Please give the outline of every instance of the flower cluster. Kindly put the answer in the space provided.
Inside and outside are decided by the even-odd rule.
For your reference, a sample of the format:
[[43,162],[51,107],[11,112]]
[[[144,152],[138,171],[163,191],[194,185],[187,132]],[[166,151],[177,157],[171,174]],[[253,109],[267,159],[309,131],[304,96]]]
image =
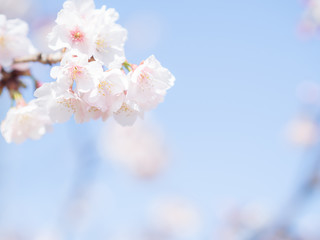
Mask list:
[[[1,131],[7,142],[20,142],[29,137],[34,138],[44,134],[49,118],[50,124],[66,122],[73,115],[77,123],[82,123],[94,119],[101,119],[105,120],[112,116],[120,125],[132,125],[139,116],[143,117],[144,113],[154,108],[162,101],[168,89],[173,86],[175,78],[166,68],[162,67],[158,60],[152,55],[138,65],[127,63],[123,49],[127,36],[127,31],[117,23],[118,13],[113,9],[108,9],[104,6],[100,9],[96,9],[93,0],[69,0],[64,3],[63,8],[58,14],[56,24],[48,35],[49,47],[53,50],[61,52],[62,58],[59,66],[52,67],[50,75],[56,81],[45,83],[37,89],[34,94],[36,98],[24,106],[20,105],[9,111],[7,117],[1,125]],[[5,53],[7,60],[0,62],[3,66],[10,65],[16,55],[13,51],[11,55]],[[38,122],[35,125],[31,124],[25,129],[24,121],[19,121],[21,115],[23,120],[27,116],[31,116],[30,121]],[[12,39],[12,45],[20,44]],[[32,137],[35,130],[37,133],[36,137]],[[3,41],[0,34],[0,46]],[[15,136],[19,132],[19,139]],[[39,117],[39,121],[33,119]]]

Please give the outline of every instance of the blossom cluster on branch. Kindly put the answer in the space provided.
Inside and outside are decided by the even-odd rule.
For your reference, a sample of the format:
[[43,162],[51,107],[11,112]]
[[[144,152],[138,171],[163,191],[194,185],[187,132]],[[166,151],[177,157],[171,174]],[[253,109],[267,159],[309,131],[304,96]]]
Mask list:
[[[1,126],[1,132],[6,141],[20,143],[28,138],[38,139],[51,129],[52,124],[66,122],[73,114],[77,124],[100,118],[105,120],[112,116],[120,125],[132,125],[138,117],[143,117],[144,113],[154,108],[162,101],[168,89],[174,85],[175,77],[152,55],[138,65],[127,62],[124,51],[124,45],[127,38],[127,31],[116,22],[119,16],[115,9],[107,9],[104,5],[101,9],[96,8],[93,0],[68,0],[63,4],[63,8],[58,14],[55,25],[48,36],[49,47],[57,53],[46,55],[37,52],[27,37],[28,25],[19,19],[7,20],[5,16],[0,15],[0,41],[1,89],[8,88],[11,98],[16,101],[16,106],[11,108]],[[34,94],[35,98],[26,104],[19,90],[21,86],[25,87],[19,79],[21,75],[32,77],[29,67],[29,62],[37,62],[48,64],[60,63],[60,65],[52,67],[50,75],[55,81],[42,84],[35,80],[36,90]]]

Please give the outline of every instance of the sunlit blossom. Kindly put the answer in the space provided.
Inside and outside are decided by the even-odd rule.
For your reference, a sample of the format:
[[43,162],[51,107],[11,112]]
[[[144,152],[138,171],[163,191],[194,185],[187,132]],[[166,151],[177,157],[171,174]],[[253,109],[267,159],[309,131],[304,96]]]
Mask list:
[[5,140],[9,143],[13,142],[16,143],[21,143],[28,138],[36,140],[41,138],[44,134],[50,131],[52,123],[51,121],[44,111],[37,106],[35,100],[33,100],[26,105],[13,107],[8,112],[6,117],[1,124],[1,132]]
[[200,229],[201,225],[201,216],[199,211],[197,207],[187,200],[183,198],[172,197],[170,198],[157,199],[151,207],[150,216],[155,228],[159,231],[167,234],[174,237],[182,237],[184,238],[192,236],[197,233]]
[[13,62],[14,58],[23,56],[35,53],[36,51],[31,42],[27,36],[29,30],[27,23],[19,19],[12,19],[8,20],[5,15],[0,15],[0,64],[4,67],[10,67]]
[[168,150],[161,133],[158,128],[147,122],[139,121],[130,127],[123,127],[117,124],[113,124],[109,127],[106,130],[101,141],[101,146],[103,154],[106,158],[112,160],[113,162],[123,166],[132,174],[142,178],[148,178],[156,176],[162,172],[168,161]]

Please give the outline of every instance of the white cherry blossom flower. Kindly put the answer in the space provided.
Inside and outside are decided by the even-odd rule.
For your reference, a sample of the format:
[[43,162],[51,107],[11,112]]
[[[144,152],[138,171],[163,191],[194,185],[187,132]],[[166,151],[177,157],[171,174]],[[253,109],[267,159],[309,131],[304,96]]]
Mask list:
[[120,124],[124,126],[132,126],[135,122],[139,116],[143,119],[144,115],[144,112],[140,111],[136,106],[133,106],[133,107],[128,104],[128,102],[124,102],[119,110],[113,113],[113,116],[116,121]]
[[121,63],[125,61],[124,52],[124,46],[127,36],[127,31],[115,22],[118,18],[118,13],[113,9],[106,9],[105,5],[100,9],[95,9],[93,1],[79,0],[70,0],[65,3],[56,20],[57,25],[53,28],[52,32],[48,35],[49,41],[49,47],[54,50],[58,50],[63,48],[72,49],[76,49],[90,57],[92,56],[96,59],[101,62],[109,68],[113,66],[113,61],[121,62]]
[[92,51],[93,45],[93,39],[92,39],[94,32],[93,24],[88,20],[80,16],[77,12],[73,11],[69,11],[64,9],[59,12],[58,17],[56,21],[57,24],[49,34],[48,37],[49,43],[49,47],[53,50],[57,50],[65,48],[70,49],[76,49],[84,53],[89,55]]
[[137,105],[139,109],[143,111],[147,111],[152,109],[156,107],[160,102],[162,102],[167,90],[173,86],[175,79],[173,75],[169,71],[169,70],[161,66],[160,62],[152,55],[138,66],[134,71],[130,72],[128,76],[129,82],[127,98],[132,105]]
[[55,123],[61,123],[65,122],[69,120],[74,113],[75,116],[75,121],[78,123],[82,123],[87,121],[91,118],[87,113],[89,106],[82,100],[78,94],[74,93],[71,89],[67,90],[63,87],[57,82],[53,82],[49,83],[46,83],[36,90],[34,94],[37,98],[37,103],[39,107],[47,110],[47,113],[52,121]]
[[93,55],[96,60],[100,61],[109,68],[112,68],[112,64],[115,62],[120,62],[121,64],[125,61],[124,46],[125,42],[127,38],[127,30],[122,27],[118,24],[113,23],[118,19],[118,13],[114,9],[110,9],[106,10],[104,5],[101,10],[97,10],[97,22],[96,24],[97,28],[95,34],[94,40],[95,46],[93,50]]
[[67,88],[66,89],[72,88],[74,81],[76,82],[76,86],[75,90],[78,92],[88,92],[96,86],[98,79],[103,73],[103,69],[101,64],[96,61],[88,62],[88,56],[77,51],[71,51],[64,55],[60,66],[53,67],[51,71],[51,77],[58,80],[56,81]]
[[55,21],[57,25],[53,28],[52,32],[49,33],[48,37],[49,43],[49,47],[54,50],[58,50],[64,48],[71,49],[69,48],[77,49],[80,51],[89,55],[92,51],[93,44],[94,24],[94,14],[95,6],[93,0],[70,0],[63,3],[63,8],[58,14],[56,21]]
[[28,27],[27,23],[19,19],[14,19],[8,20],[5,16],[0,14],[0,64],[4,67],[10,67],[13,62],[14,58],[23,56],[35,53],[36,51],[27,36],[28,32]]
[[138,116],[143,117],[145,111],[148,111],[156,107],[159,103],[163,101],[165,95],[167,90],[173,86],[175,80],[174,76],[170,73],[168,69],[162,67],[158,60],[152,55],[138,66],[134,68],[128,75],[128,87],[127,91],[126,98],[122,106],[114,115],[115,120],[119,123],[123,125],[131,125],[134,123]]
[[[118,110],[123,102],[125,95],[124,79],[127,77],[121,71],[116,69],[105,72],[101,71],[96,77],[97,83],[87,92],[73,91],[70,85],[66,85],[64,81],[58,81],[44,84],[36,90],[34,95],[38,98],[38,104],[40,108],[45,108],[52,121],[56,123],[60,123],[68,121],[74,113],[76,122],[79,123],[85,122],[91,119],[96,119],[101,118],[105,121],[114,112]],[[61,69],[53,70],[55,76],[61,74],[63,78],[68,79],[68,74],[59,72]],[[86,77],[91,77],[88,73]],[[84,68],[78,68],[84,71]]]
[[117,69],[113,69],[102,73],[99,80],[99,81],[96,87],[92,90],[87,98],[87,101],[90,105],[95,107],[103,112],[107,112],[112,113],[118,111],[121,107],[123,103],[125,96],[125,86],[126,76],[121,70]]
[[31,100],[27,105],[14,107],[9,110],[5,119],[1,124],[1,132],[7,143],[15,142],[16,143],[21,143],[28,138],[35,139],[33,140],[39,139],[47,132],[51,129],[52,122],[43,110],[36,105],[36,100]]
[[96,120],[100,118],[104,121],[106,121],[110,116],[110,112],[108,111],[100,111],[102,110],[98,108],[93,106],[90,106],[90,103],[89,106],[87,110],[86,114],[90,120],[91,119]]

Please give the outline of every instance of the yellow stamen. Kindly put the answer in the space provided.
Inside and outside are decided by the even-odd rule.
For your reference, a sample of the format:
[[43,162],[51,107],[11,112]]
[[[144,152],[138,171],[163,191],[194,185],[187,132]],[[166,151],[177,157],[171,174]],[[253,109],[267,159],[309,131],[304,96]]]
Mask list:
[[0,36],[0,46],[3,47],[4,47],[5,43],[5,39],[4,36]]

